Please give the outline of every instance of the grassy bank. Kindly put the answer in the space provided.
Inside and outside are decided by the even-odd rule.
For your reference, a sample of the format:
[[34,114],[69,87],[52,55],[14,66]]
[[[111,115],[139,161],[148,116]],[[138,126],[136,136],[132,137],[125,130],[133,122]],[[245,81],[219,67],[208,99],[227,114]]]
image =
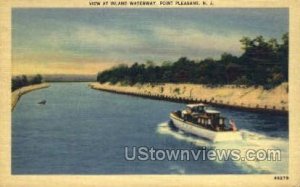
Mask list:
[[12,111],[21,97],[22,95],[35,90],[49,87],[50,85],[46,83],[41,83],[43,84],[39,84],[27,86],[20,88],[12,92],[11,103],[11,109]]
[[127,86],[119,84],[113,85],[108,84],[92,83],[89,87],[96,89],[116,92],[125,94],[134,95],[167,100],[194,102],[205,102],[210,104],[245,109],[251,109],[259,111],[276,111],[286,113],[288,112],[288,84],[284,83],[272,89],[267,90],[262,87],[238,87],[229,85],[217,87],[208,87],[203,85],[191,84],[162,84],[156,85],[146,84],[142,85],[138,84],[131,86]]

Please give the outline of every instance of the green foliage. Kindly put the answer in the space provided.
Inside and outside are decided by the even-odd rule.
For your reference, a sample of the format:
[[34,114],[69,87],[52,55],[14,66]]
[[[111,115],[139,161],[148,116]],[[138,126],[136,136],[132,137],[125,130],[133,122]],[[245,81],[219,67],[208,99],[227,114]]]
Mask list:
[[28,77],[24,75],[20,76],[17,76],[13,78],[12,77],[12,81],[11,90],[13,91],[19,88],[26,86],[35,84],[39,84],[42,83],[43,78],[42,77],[40,74],[38,74],[34,76],[29,79],[30,78],[26,78]]
[[238,57],[228,53],[222,53],[220,60],[209,58],[199,61],[190,60],[186,57],[182,57],[174,62],[163,62],[161,66],[156,65],[153,61],[148,61],[144,64],[135,63],[130,66],[124,64],[102,72],[98,73],[97,80],[101,83],[109,82],[113,84],[120,82],[131,85],[138,83],[144,84],[145,83],[194,83],[205,84],[210,86],[214,86],[227,84],[244,85],[250,86],[251,85],[262,85],[267,88],[275,86],[283,82],[288,81],[288,32],[282,36],[282,42],[280,43],[275,39],[271,39],[267,41],[261,35],[253,39],[245,37],[240,40],[244,51],[242,55]]
[[31,79],[31,84],[38,84],[42,82],[42,76],[39,74],[35,76]]

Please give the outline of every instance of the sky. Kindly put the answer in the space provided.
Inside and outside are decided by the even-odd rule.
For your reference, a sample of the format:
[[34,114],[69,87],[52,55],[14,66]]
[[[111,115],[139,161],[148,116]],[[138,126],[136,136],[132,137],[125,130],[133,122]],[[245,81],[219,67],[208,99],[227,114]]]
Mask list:
[[232,9],[228,8],[221,9],[213,8],[183,8],[177,9],[173,8],[165,9],[126,9],[108,8],[90,9],[36,8],[14,8],[12,12],[12,52],[13,74],[34,74],[38,73],[45,74],[94,74],[121,63],[130,63],[138,62],[143,63],[149,60],[159,64],[165,61],[175,61],[181,57],[187,57],[194,60],[201,60],[209,57],[218,59],[223,52],[239,55],[243,52],[239,40],[244,36],[253,37],[261,35],[268,39],[273,38],[280,40],[282,35],[288,31],[288,9],[268,9],[256,8],[248,9],[236,8]]

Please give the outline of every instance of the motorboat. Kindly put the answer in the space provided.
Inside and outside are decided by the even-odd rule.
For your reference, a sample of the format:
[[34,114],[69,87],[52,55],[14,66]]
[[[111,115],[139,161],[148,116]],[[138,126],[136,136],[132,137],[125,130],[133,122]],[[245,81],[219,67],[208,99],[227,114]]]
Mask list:
[[47,101],[45,100],[41,100],[43,101],[38,102],[38,104],[43,105],[45,105]]
[[241,132],[237,129],[236,125],[233,119],[229,119],[229,124],[226,124],[226,118],[222,116],[219,111],[207,108],[209,107],[202,103],[197,104],[188,104],[185,109],[173,112],[170,113],[171,124],[172,124],[179,129],[192,134],[214,142],[233,141],[237,141],[242,140],[242,136]]

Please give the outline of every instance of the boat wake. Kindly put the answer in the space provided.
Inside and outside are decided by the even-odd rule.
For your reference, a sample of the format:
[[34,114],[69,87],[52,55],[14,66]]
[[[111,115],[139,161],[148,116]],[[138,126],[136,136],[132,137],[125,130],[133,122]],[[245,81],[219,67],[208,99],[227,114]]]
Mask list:
[[170,168],[169,168],[171,172],[171,174],[185,174],[186,173],[184,167],[176,165],[172,165],[174,166],[170,166]]
[[192,143],[197,146],[204,146],[209,147],[213,144],[210,141],[203,139],[197,137],[193,135],[185,133],[185,132],[172,126],[167,122],[163,122],[163,123],[158,124],[157,132],[160,134],[163,134],[170,135],[179,140],[182,140],[187,142]]
[[[233,163],[247,173],[264,173],[281,174],[288,173],[288,140],[281,138],[276,138],[255,132],[241,129],[241,132],[243,137],[243,141],[233,142],[222,142],[214,143],[210,141],[188,134],[183,131],[178,129],[174,129],[168,122],[159,123],[156,131],[160,134],[169,135],[180,141],[185,141],[191,143],[197,147],[201,148],[206,147],[210,149],[229,150],[235,149],[240,150],[241,156],[245,156],[248,150],[253,150],[257,151],[262,150],[266,151],[272,149],[281,150],[280,161],[266,161],[268,160],[260,161],[257,160],[253,161],[248,160],[242,161],[232,161]],[[221,163],[226,162],[218,160],[216,163]]]

